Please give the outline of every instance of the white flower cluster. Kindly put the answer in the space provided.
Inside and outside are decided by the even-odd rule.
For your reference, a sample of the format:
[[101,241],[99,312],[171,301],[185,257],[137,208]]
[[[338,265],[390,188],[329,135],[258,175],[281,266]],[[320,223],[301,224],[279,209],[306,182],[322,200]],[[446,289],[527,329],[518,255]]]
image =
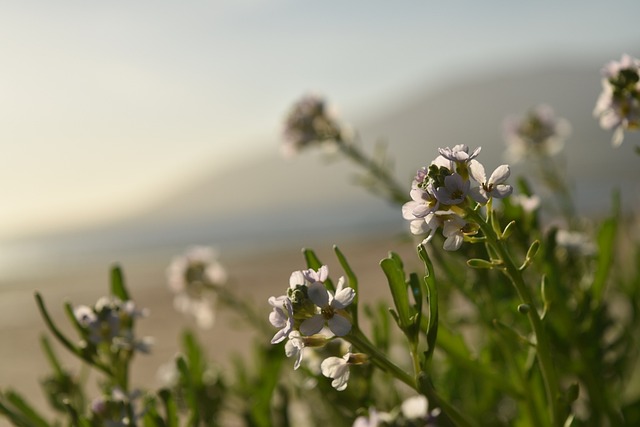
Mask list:
[[511,162],[517,162],[523,160],[529,155],[551,156],[561,151],[567,138],[571,132],[571,127],[568,121],[557,116],[551,107],[543,104],[531,109],[525,116],[508,116],[503,123],[503,136],[507,145],[507,159]]
[[107,343],[111,352],[123,349],[145,353],[149,353],[153,340],[149,337],[135,339],[133,332],[133,320],[147,315],[146,310],[137,309],[133,301],[122,301],[115,297],[101,297],[93,307],[81,305],[74,308],[74,315],[78,323],[83,330],[86,339],[97,348]]
[[[465,220],[465,209],[469,207],[470,199],[480,204],[486,204],[491,198],[503,198],[512,194],[512,187],[504,183],[511,173],[508,165],[500,165],[487,179],[483,164],[475,160],[481,149],[480,147],[469,154],[469,148],[463,144],[448,148],[439,148],[440,155],[429,166],[419,169],[413,181],[410,195],[412,200],[403,205],[402,212],[404,219],[409,220],[411,232],[416,235],[428,234],[422,243],[426,244],[432,239],[438,228],[442,227],[445,239],[444,249],[450,251],[459,249],[466,235],[474,235],[478,229],[477,224]],[[479,185],[471,187],[471,178]]]
[[[273,337],[270,343],[275,344],[285,341],[285,356],[295,358],[294,369],[299,369],[306,348],[324,346],[330,339],[347,335],[352,329],[350,317],[346,309],[355,299],[355,291],[346,285],[344,277],[339,278],[334,294],[327,289],[324,283],[328,277],[328,267],[324,264],[317,271],[310,269],[293,272],[290,277],[287,295],[269,298],[268,302],[273,308],[269,316],[270,324],[279,329]],[[365,354],[347,352],[342,358],[330,357],[321,362],[321,371],[326,377],[333,378],[332,386],[339,390],[344,390],[347,385],[350,365],[365,363],[367,358]]]
[[598,99],[593,113],[595,117],[599,118],[600,126],[605,129],[614,129],[612,144],[617,147],[622,143],[625,130],[636,130],[640,128],[640,61],[624,53],[620,61],[610,61],[602,70],[602,91]]
[[167,279],[169,288],[174,294],[174,308],[179,312],[193,316],[196,320],[198,326],[204,329],[210,328],[214,324],[215,314],[213,307],[215,294],[206,288],[210,285],[223,285],[227,280],[227,274],[224,268],[218,261],[218,253],[213,248],[205,246],[195,246],[188,249],[184,255],[175,257],[170,264],[167,270]]

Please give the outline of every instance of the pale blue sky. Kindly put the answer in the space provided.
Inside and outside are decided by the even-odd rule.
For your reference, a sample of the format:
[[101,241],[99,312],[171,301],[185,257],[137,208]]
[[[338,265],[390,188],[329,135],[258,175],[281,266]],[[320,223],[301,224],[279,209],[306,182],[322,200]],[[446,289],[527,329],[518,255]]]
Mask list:
[[208,170],[229,166],[251,153],[278,149],[263,145],[277,140],[282,116],[293,99],[310,90],[327,94],[344,115],[355,119],[381,110],[421,84],[425,91],[458,78],[472,78],[476,74],[535,65],[539,61],[580,59],[609,49],[616,60],[623,52],[640,55],[640,1],[513,1],[404,2],[374,1],[227,0],[223,1],[115,1],[105,2],[37,1],[3,2],[0,6],[0,141],[0,238],[115,219],[140,210]]

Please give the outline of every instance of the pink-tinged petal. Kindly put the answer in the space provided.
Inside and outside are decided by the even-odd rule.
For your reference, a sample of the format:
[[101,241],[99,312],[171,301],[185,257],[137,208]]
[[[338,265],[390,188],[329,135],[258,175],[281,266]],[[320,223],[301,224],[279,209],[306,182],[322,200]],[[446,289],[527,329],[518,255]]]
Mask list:
[[355,289],[348,287],[346,287],[336,292],[336,294],[330,305],[337,309],[343,309],[353,302],[355,295]]
[[350,331],[352,326],[349,320],[342,316],[337,314],[335,314],[332,318],[327,321],[328,325],[331,331],[337,336],[343,336],[347,335]]
[[475,187],[470,190],[469,194],[474,201],[481,204],[486,204],[489,199],[486,193],[482,187]]
[[321,314],[317,314],[307,319],[302,322],[299,328],[300,332],[304,335],[313,335],[320,332],[324,325],[324,319]]
[[443,167],[451,171],[453,171],[455,166],[454,165],[453,161],[450,160],[441,155],[440,154],[431,164],[431,165],[435,165],[439,167]]
[[448,251],[454,251],[458,250],[461,246],[463,242],[463,238],[462,234],[456,234],[447,238],[444,243],[443,248]]
[[287,331],[284,329],[280,329],[282,330],[277,331],[275,335],[273,337],[270,342],[272,344],[276,344],[282,342],[286,337],[287,339]]
[[511,185],[504,185],[503,184],[495,186],[491,193],[491,195],[495,198],[504,198],[512,194],[513,188]]
[[489,179],[488,184],[500,184],[507,180],[510,175],[510,169],[508,165],[504,164],[496,168],[492,174]]
[[415,201],[411,201],[406,203],[405,203],[402,208],[402,215],[404,219],[408,220],[412,220],[416,218],[416,216],[414,212],[418,207],[421,203]]
[[284,312],[281,308],[275,307],[274,307],[272,311],[269,315],[269,320],[271,324],[275,327],[280,328],[284,327],[286,324],[287,318]]
[[317,279],[318,281],[323,282],[327,280],[328,276],[328,266],[326,265],[322,265],[319,269],[317,275],[318,278]]
[[484,166],[479,162],[473,159],[469,164],[469,172],[472,178],[477,182],[481,184],[486,182],[486,176]]
[[320,307],[326,307],[329,303],[329,294],[323,283],[319,282],[315,282],[308,286],[308,296],[311,301],[316,305]]

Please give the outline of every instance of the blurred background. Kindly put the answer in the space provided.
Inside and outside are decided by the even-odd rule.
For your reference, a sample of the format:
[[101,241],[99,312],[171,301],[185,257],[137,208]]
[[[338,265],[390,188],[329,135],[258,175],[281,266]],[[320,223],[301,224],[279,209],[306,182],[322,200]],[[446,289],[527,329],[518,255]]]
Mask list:
[[[228,260],[263,254],[276,249],[298,254],[301,247],[325,247],[376,234],[395,235],[407,229],[398,209],[348,183],[355,170],[344,161],[329,162],[314,149],[286,161],[280,155],[282,121],[291,104],[306,92],[324,94],[340,118],[358,130],[368,153],[377,141],[385,141],[395,158],[395,175],[408,186],[416,169],[431,162],[438,146],[483,146],[482,161],[489,170],[504,162],[501,124],[504,117],[546,102],[572,123],[573,132],[566,145],[567,170],[581,210],[591,216],[609,212],[612,189],[620,189],[625,211],[640,207],[640,192],[634,147],[640,143],[639,135],[630,133],[620,149],[610,147],[611,132],[601,130],[591,114],[600,90],[600,68],[625,53],[640,57],[640,3],[636,0],[606,2],[581,0],[524,2],[494,1],[423,2],[353,1],[304,2],[289,0],[51,2],[27,0],[0,4],[0,147],[0,323],[6,329],[39,324],[31,293],[36,286],[53,298],[79,297],[81,290],[106,290],[106,270],[112,262],[122,262],[137,286],[164,289],[164,270],[171,257],[192,244],[214,244]],[[283,284],[298,265],[283,265]],[[13,379],[0,370],[0,384]],[[3,357],[19,358],[22,350],[7,354]]]
[[281,121],[293,101],[311,91],[325,95],[342,119],[358,129],[369,152],[377,140],[385,140],[396,159],[396,177],[408,184],[416,169],[432,160],[437,146],[482,145],[487,168],[500,164],[503,145],[500,128],[503,117],[545,102],[571,121],[574,131],[567,145],[567,163],[581,204],[607,209],[611,187],[622,186],[627,206],[638,202],[632,137],[617,151],[609,146],[610,133],[600,130],[590,114],[600,89],[600,67],[624,53],[640,56],[639,2],[570,1],[525,3],[463,1],[448,5],[425,2],[400,6],[387,2],[354,1],[313,4],[284,0],[239,0],[229,1],[75,3],[26,1],[0,6],[2,69],[0,115],[0,201],[0,281],[80,263],[98,255],[113,262],[119,253],[175,248],[194,243],[254,247],[279,241],[300,242],[296,234],[350,230],[370,232],[371,227],[403,226],[396,211],[345,183],[351,169],[341,161],[326,167],[319,153],[308,153],[287,162],[279,156]]

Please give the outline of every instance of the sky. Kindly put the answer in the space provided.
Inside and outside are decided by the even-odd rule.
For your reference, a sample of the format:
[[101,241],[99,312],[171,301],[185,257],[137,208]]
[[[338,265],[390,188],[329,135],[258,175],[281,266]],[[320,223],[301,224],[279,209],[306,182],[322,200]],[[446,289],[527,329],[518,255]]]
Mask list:
[[383,110],[419,86],[425,90],[484,73],[534,65],[541,61],[569,61],[608,49],[616,52],[614,60],[624,52],[640,57],[639,1],[546,1],[530,2],[461,0],[456,2],[322,1],[279,0],[165,1],[56,2],[27,0],[0,4],[0,231],[0,239],[67,229],[115,220],[141,211],[205,173],[221,168],[242,167],[242,159],[276,149],[283,115],[294,100],[308,91],[323,93],[339,106],[340,113],[355,119]]

